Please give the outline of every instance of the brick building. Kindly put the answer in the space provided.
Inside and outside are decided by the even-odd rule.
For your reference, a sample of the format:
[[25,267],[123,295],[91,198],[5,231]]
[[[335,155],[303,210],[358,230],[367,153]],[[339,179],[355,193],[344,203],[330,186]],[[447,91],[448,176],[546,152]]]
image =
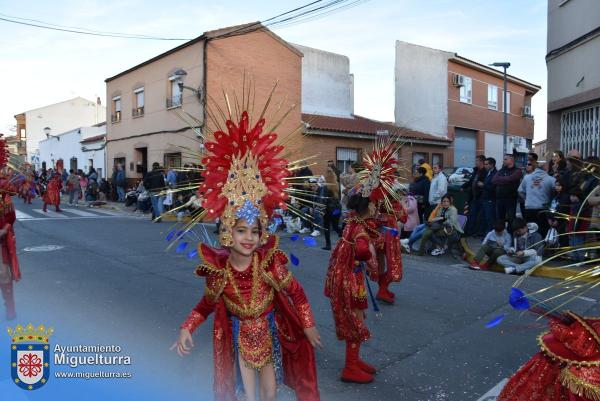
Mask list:
[[[107,150],[108,168],[119,163],[125,166],[127,178],[140,178],[154,161],[164,165],[180,166],[186,163],[200,163],[199,154],[202,148],[201,139],[178,115],[183,109],[201,122],[196,128],[210,132],[214,131],[214,123],[207,116],[207,102],[216,114],[216,104],[223,110],[227,110],[223,90],[229,94],[231,107],[235,109],[235,96],[241,99],[244,76],[251,77],[254,93],[250,107],[255,121],[259,115],[274,84],[279,82],[268,115],[280,106],[282,111],[296,105],[276,132],[289,133],[300,127],[300,108],[301,52],[258,23],[253,23],[206,32],[196,38],[114,76],[106,79],[109,116],[107,134]],[[290,141],[294,152],[302,145],[298,142]],[[196,90],[180,89],[180,80],[185,86]],[[181,70],[185,71],[185,76],[181,76]]]
[[[474,165],[476,155],[483,154],[501,160],[503,155],[503,74],[499,71],[453,53],[397,41],[396,46],[396,67],[395,124],[404,127],[452,141],[451,150],[443,162],[446,167],[453,166],[458,167]],[[531,99],[541,87],[508,74],[507,80],[508,84],[508,141],[507,152],[515,154],[518,160],[524,160],[532,147],[534,121],[531,112]]]

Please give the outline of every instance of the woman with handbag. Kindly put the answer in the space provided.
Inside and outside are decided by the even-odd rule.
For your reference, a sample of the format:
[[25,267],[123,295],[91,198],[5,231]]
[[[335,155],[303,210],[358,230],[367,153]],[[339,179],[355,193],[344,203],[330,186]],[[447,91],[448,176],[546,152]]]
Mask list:
[[424,255],[425,249],[428,241],[432,240],[436,246],[432,253],[434,257],[445,253],[447,248],[446,244],[441,244],[443,240],[448,238],[450,235],[454,235],[454,231],[461,234],[463,232],[458,221],[458,213],[456,208],[451,204],[453,203],[452,196],[446,194],[442,197],[441,202],[432,212],[429,220],[421,238],[421,241],[417,255],[421,256]]

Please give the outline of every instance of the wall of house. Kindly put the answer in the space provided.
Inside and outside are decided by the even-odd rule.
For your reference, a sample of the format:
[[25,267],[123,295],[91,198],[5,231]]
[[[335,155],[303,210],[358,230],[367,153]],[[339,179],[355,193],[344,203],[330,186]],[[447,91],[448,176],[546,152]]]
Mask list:
[[[64,162],[64,166],[68,171],[70,167],[70,161],[73,157],[77,159],[77,168],[82,170],[87,173],[90,166],[89,160],[92,159],[94,168],[101,168],[104,175],[106,171],[105,162],[104,149],[91,152],[83,152],[81,141],[84,139],[99,135],[106,134],[106,126],[100,127],[82,127],[62,134],[57,137],[45,139],[39,142],[39,149],[40,167],[44,161],[47,168],[54,167],[57,160],[62,159]],[[87,148],[94,149],[102,147],[102,142],[99,143],[82,145]]]
[[223,94],[224,89],[228,94],[234,119],[236,119],[236,97],[241,105],[243,92],[244,75],[246,74],[245,83],[252,82],[253,94],[248,103],[251,123],[255,124],[261,114],[275,84],[276,88],[265,115],[265,130],[272,129],[292,106],[295,106],[274,130],[279,136],[278,143],[285,143],[289,153],[294,155],[296,160],[313,151],[304,144],[301,131],[301,53],[290,45],[283,43],[268,31],[255,31],[247,34],[209,41],[207,47],[207,92],[209,96],[207,110],[217,116],[218,121],[206,120],[210,131],[214,131],[217,125],[223,127],[223,122],[217,110],[217,105],[227,114],[227,106]]
[[302,64],[302,112],[307,113],[345,117],[349,117],[354,113],[353,96],[353,77],[350,73],[350,62],[347,56],[298,45],[293,45],[303,53]]
[[396,41],[395,76],[395,121],[396,125],[438,136],[446,137],[448,124],[448,110],[447,61],[453,54],[451,53],[412,44],[401,41]]
[[[29,161],[32,161],[32,157],[36,154],[39,142],[46,139],[44,128],[51,127],[51,135],[58,135],[78,127],[89,126],[105,121],[106,117],[106,110],[104,106],[99,105],[95,102],[78,97],[67,101],[28,111],[25,114],[27,156]],[[42,164],[35,164],[38,169]]]
[[[184,111],[199,119],[203,120],[203,109],[195,94],[185,89],[182,96],[182,107],[167,109],[167,99],[170,95],[170,83],[169,78],[176,69],[183,68],[187,73],[183,83],[193,88],[203,88],[203,42],[198,42],[168,55],[108,82],[107,87],[108,116],[107,123],[107,152],[108,168],[112,169],[115,159],[125,158],[125,171],[128,178],[140,178],[142,173],[137,172],[137,165],[142,162],[142,152],[135,149],[147,149],[147,166],[148,170],[154,161],[164,165],[164,153],[182,153],[182,163],[189,162],[199,163],[199,156],[193,154],[200,150],[198,137],[177,114]],[[134,90],[144,86],[144,115],[137,117],[132,116],[135,105]],[[116,96],[121,96],[121,121],[112,123],[110,118],[115,112],[112,100]]]

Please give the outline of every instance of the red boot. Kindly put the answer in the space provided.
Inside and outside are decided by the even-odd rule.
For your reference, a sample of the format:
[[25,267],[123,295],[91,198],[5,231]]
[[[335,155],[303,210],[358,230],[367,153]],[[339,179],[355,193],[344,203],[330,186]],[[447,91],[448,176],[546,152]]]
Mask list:
[[59,205],[56,205],[56,212],[62,212],[62,211],[59,207]]
[[380,276],[379,281],[379,289],[376,296],[377,299],[390,304],[394,303],[395,294],[389,291],[388,287],[390,282],[387,272]]
[[357,366],[362,370],[367,373],[372,375],[376,373],[376,368],[372,365],[371,365],[359,358],[357,362]]
[[6,320],[14,320],[16,317],[15,304],[14,300],[13,285],[12,281],[7,284],[0,285],[0,289],[5,303],[6,309]]
[[360,342],[356,342],[346,341],[346,359],[344,368],[341,375],[341,380],[346,382],[367,383],[373,381],[373,376],[360,368],[358,363],[359,359]]
[[43,212],[47,212],[47,205],[48,204],[44,203],[43,210]]

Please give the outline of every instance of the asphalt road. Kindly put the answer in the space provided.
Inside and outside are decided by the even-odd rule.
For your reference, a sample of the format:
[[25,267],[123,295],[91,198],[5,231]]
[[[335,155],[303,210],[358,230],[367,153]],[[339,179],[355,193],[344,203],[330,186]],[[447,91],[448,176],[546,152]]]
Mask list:
[[[68,399],[83,391],[89,396],[84,399],[123,400],[212,400],[212,318],[196,332],[194,353],[182,359],[169,349],[178,334],[178,327],[202,295],[203,282],[192,274],[197,261],[167,248],[166,234],[173,228],[170,223],[155,224],[144,218],[125,213],[83,208],[69,208],[62,217],[43,215],[37,199],[32,206],[17,203],[20,218],[15,227],[23,278],[16,286],[18,319],[3,326],[32,323],[53,326],[56,330],[50,341],[51,345],[120,345],[122,355],[131,356],[131,365],[106,367],[102,370],[131,372],[131,379],[61,379],[53,376],[41,389],[29,392],[20,389],[10,382],[8,336],[0,342],[0,400],[43,400]],[[306,248],[300,241],[292,242],[284,235],[280,241],[284,250],[295,254],[300,260],[299,266],[289,266],[307,292],[325,348],[317,351],[319,382],[323,401],[343,400],[468,401],[494,397],[488,391],[510,375],[537,350],[536,337],[546,326],[528,315],[520,316],[507,305],[508,292],[515,277],[495,273],[470,271],[450,258],[404,256],[404,281],[391,287],[397,298],[394,306],[381,305],[382,317],[368,312],[368,323],[373,335],[362,351],[363,358],[379,368],[375,382],[365,385],[345,384],[338,380],[344,357],[344,344],[336,340],[329,304],[322,291],[329,253],[318,248]],[[589,315],[600,313],[596,299],[600,299],[597,291],[575,305],[574,309]],[[491,329],[485,328],[486,322],[503,313],[507,315],[501,325]],[[66,366],[54,366],[52,372],[74,370]],[[283,400],[294,399],[284,389],[279,397]],[[540,287],[549,280],[530,277]],[[78,369],[93,371],[100,368],[81,365]],[[190,237],[188,251],[198,240]]]

